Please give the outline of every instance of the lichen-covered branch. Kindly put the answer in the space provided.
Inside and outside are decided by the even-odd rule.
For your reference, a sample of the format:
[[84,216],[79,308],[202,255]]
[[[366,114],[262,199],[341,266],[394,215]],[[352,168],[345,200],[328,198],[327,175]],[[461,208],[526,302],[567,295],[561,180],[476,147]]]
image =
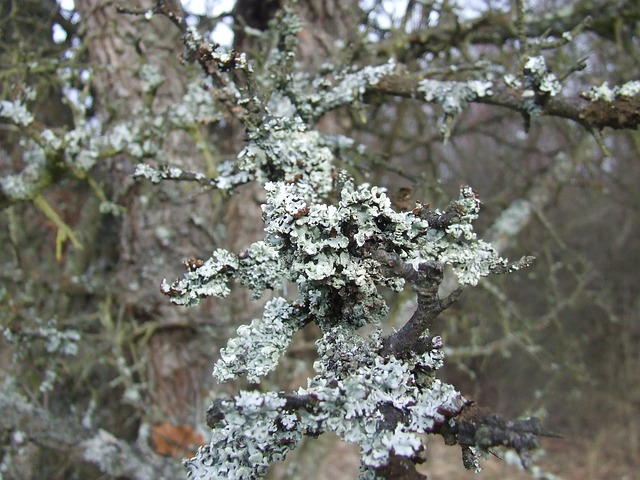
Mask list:
[[[573,121],[588,129],[601,129],[607,127],[615,129],[636,129],[640,123],[637,113],[638,95],[634,81],[619,87],[618,91],[629,92],[625,94],[618,93],[609,100],[593,97],[589,103],[577,98],[555,96],[535,101],[534,91],[519,86],[515,89],[506,82],[490,82],[484,84],[482,94],[464,93],[459,101],[471,103],[478,103],[501,107],[526,115],[540,115],[563,118]],[[420,99],[433,103],[442,103],[448,101],[436,95],[422,93],[440,82],[432,81],[425,83],[420,74],[408,75],[391,75],[382,78],[367,90],[373,93]],[[441,82],[454,92],[456,87],[464,92],[473,92],[473,83],[461,82]]]
[[435,318],[456,300],[461,293],[462,289],[457,289],[442,300],[438,295],[438,289],[443,279],[443,265],[436,261],[428,261],[420,263],[417,268],[410,264],[402,264],[397,255],[386,252],[376,252],[377,258],[384,264],[390,267],[396,274],[401,276],[411,283],[417,294],[417,307],[413,315],[399,331],[384,340],[383,354],[400,357],[412,351],[414,345],[424,333],[429,331]]
[[[453,21],[440,23],[409,33],[401,42],[396,38],[381,42],[374,47],[379,51],[389,54],[393,53],[400,58],[417,57],[426,53],[438,54],[449,50],[452,45],[495,45],[500,47],[516,39],[527,38],[531,48],[538,49],[557,47],[571,41],[579,34],[589,32],[611,42],[617,41],[615,31],[610,25],[615,24],[632,32],[640,16],[640,9],[632,1],[612,2],[605,0],[598,0],[586,2],[573,2],[551,15],[538,15],[536,11],[530,10],[520,13],[520,18],[505,11],[489,10],[478,17],[468,20],[457,18]],[[434,12],[438,11],[434,4]]]
[[[233,49],[215,43],[206,26],[188,15],[177,0],[148,0],[148,9],[84,0],[76,13],[58,20],[74,37],[55,50],[60,62],[14,48],[25,36],[0,52],[9,69],[1,74],[0,205],[11,222],[4,235],[13,249],[0,298],[28,297],[27,306],[8,301],[1,339],[12,351],[10,369],[24,375],[24,387],[0,393],[0,441],[11,449],[0,458],[0,476],[12,454],[29,448],[60,453],[78,464],[91,463],[106,477],[175,478],[170,462],[154,454],[146,439],[146,426],[176,411],[198,425],[204,412],[197,364],[212,363],[216,381],[245,380],[262,388],[217,398],[206,415],[211,438],[185,465],[190,478],[255,479],[304,441],[328,433],[361,448],[361,479],[425,478],[415,467],[426,460],[424,435],[441,435],[447,443],[461,445],[465,467],[479,469],[480,455],[499,447],[516,450],[526,468],[540,436],[551,435],[535,418],[510,421],[479,407],[438,376],[447,351],[456,351],[455,341],[441,337],[443,323],[468,312],[450,308],[464,290],[481,283],[501,301],[500,334],[472,335],[472,345],[456,350],[462,356],[489,355],[516,342],[533,346],[537,332],[563,323],[575,296],[590,291],[587,274],[572,291],[562,278],[578,279],[570,264],[546,246],[515,244],[535,215],[556,240],[556,232],[542,212],[562,185],[607,177],[635,165],[621,156],[607,163],[580,152],[564,155],[574,132],[593,134],[604,152],[636,148],[629,132],[602,139],[603,128],[634,130],[640,125],[640,83],[635,72],[609,70],[634,44],[640,12],[632,1],[581,0],[539,16],[526,1],[516,1],[510,10],[480,5],[476,16],[463,18],[456,2],[408,2],[402,20],[390,12],[385,25],[383,3],[333,0],[243,2],[219,17],[236,21]],[[528,303],[538,317],[525,328],[516,327],[521,312],[506,300],[508,287],[483,278],[530,266],[533,256],[510,262],[501,256],[511,247],[548,256],[549,275],[520,276],[515,280],[534,283],[545,292]],[[49,238],[37,239],[22,224],[31,205],[43,212],[56,239],[56,256],[42,265],[59,263],[62,280],[39,266]],[[290,346],[304,335],[307,378],[298,390],[266,390],[300,351]],[[168,269],[166,258],[185,248],[184,275],[160,282],[162,297],[182,307],[202,306],[195,315],[157,302],[158,269]],[[67,108],[66,117],[51,122],[38,76],[49,75]],[[121,397],[136,410],[124,434],[103,425],[129,414],[103,410],[108,398]],[[496,219],[480,239],[476,233],[481,204],[478,194],[456,178],[479,185]],[[571,203],[571,229],[583,228],[581,215],[603,207],[583,198]],[[55,419],[42,405],[79,415],[87,405],[74,403],[81,383],[89,405],[83,418]],[[476,302],[472,302],[475,333],[496,318]],[[620,246],[633,236],[633,215],[606,223],[619,226]],[[407,194],[398,202],[393,195],[398,178],[411,183],[425,203]],[[168,55],[156,55],[154,45],[167,25],[176,36],[161,46]],[[252,239],[227,225],[229,218],[252,227]],[[0,24],[11,37],[17,1]],[[268,14],[254,23],[244,10],[261,5]],[[174,402],[172,387],[187,378],[190,387]],[[177,75],[165,74],[167,58],[182,60]],[[494,148],[487,156],[475,152],[477,137]],[[246,304],[229,298],[234,288],[248,291]],[[408,298],[417,306],[407,314],[394,300]],[[507,111],[521,115],[527,137],[520,132]],[[87,253],[82,258],[63,249],[66,241]],[[139,25],[160,27],[149,34],[135,31]],[[600,200],[619,194],[607,185]],[[563,256],[571,243],[557,237]],[[596,39],[609,46],[608,52],[594,48]],[[607,264],[615,244],[597,262]],[[198,415],[185,406],[193,396]],[[97,214],[112,214],[114,218],[93,221]],[[315,352],[307,334],[317,335]],[[67,357],[88,351],[77,362]],[[499,118],[507,128],[494,128]]]
[[453,424],[452,429],[448,425],[445,437],[452,434],[456,437],[449,437],[449,443],[454,441],[462,447],[465,466],[469,469],[478,469],[478,452],[488,452],[493,448],[504,447],[513,449],[519,454],[522,464],[526,468],[531,466],[530,452],[540,447],[538,437],[561,437],[560,435],[544,428],[538,418],[534,417],[509,421],[493,413],[489,409],[479,407],[473,401],[465,405]]
[[[344,327],[336,327],[327,333],[318,345],[321,357],[316,366],[319,375],[309,381],[308,386],[294,394],[280,393],[242,393],[235,398],[218,400],[208,411],[208,421],[214,432],[212,443],[200,450],[196,457],[186,463],[191,478],[211,478],[224,474],[240,479],[251,478],[262,474],[271,462],[280,458],[296,445],[302,435],[315,436],[332,431],[348,442],[360,444],[363,472],[371,474],[388,464],[390,455],[398,455],[418,462],[424,448],[418,434],[435,432],[451,418],[461,412],[466,401],[452,387],[434,379],[431,374],[442,365],[442,350],[436,346],[420,356],[413,356],[405,362],[396,362],[375,353],[381,348],[379,335],[366,342]],[[247,421],[251,426],[249,435]],[[204,465],[215,466],[213,470]]]
[[[529,258],[511,265],[489,244],[476,238],[472,225],[479,213],[480,201],[471,187],[462,187],[458,198],[443,212],[416,201],[414,208],[396,211],[383,188],[357,184],[348,173],[337,168],[336,150],[328,149],[326,139],[313,127],[329,111],[363,102],[373,93],[410,97],[441,105],[445,113],[442,128],[446,140],[451,122],[469,103],[480,102],[511,108],[526,117],[549,115],[565,116],[586,125],[585,120],[558,99],[563,86],[541,55],[524,56],[520,76],[506,75],[501,81],[485,78],[447,81],[403,73],[394,62],[354,69],[327,69],[325,78],[291,74],[295,32],[301,27],[289,9],[277,18],[283,25],[281,38],[285,50],[271,56],[264,71],[269,73],[259,88],[252,64],[242,52],[225,52],[203,40],[198,33],[176,20],[183,33],[187,59],[198,62],[216,87],[235,94],[225,100],[240,107],[247,144],[234,161],[222,167],[211,185],[231,190],[245,182],[256,182],[266,192],[263,214],[265,238],[236,254],[219,248],[210,259],[189,261],[185,276],[170,284],[164,280],[160,289],[177,304],[194,305],[203,297],[228,295],[232,278],[253,291],[256,298],[266,290],[280,291],[284,284],[295,285],[294,299],[277,296],[266,303],[263,316],[240,328],[221,353],[213,373],[220,382],[242,376],[254,383],[276,367],[296,331],[312,321],[321,329],[315,375],[299,392],[243,392],[232,398],[219,398],[208,411],[208,423],[212,430],[212,441],[185,463],[191,478],[254,478],[265,474],[270,464],[283,458],[303,437],[333,432],[346,441],[360,445],[362,456],[361,478],[394,478],[401,470],[406,477],[421,478],[414,465],[425,460],[421,434],[434,432],[462,445],[465,453],[473,448],[482,451],[499,444],[524,454],[537,445],[525,435],[543,433],[528,423],[500,424],[496,417],[476,424],[472,439],[464,408],[470,404],[451,386],[443,383],[434,376],[443,361],[443,339],[431,333],[434,320],[461,295],[459,288],[444,299],[438,296],[445,265],[450,265],[460,285],[475,285],[483,275],[508,272],[528,265]],[[379,288],[401,289],[408,282],[417,295],[417,309],[399,331],[383,339],[378,331],[367,340],[355,331],[366,324],[380,325],[388,310]],[[138,166],[138,174],[154,180],[181,178],[182,172]]]
[[0,417],[0,431],[10,433],[11,442],[3,453],[7,455],[16,455],[30,441],[39,446],[64,455],[76,462],[92,464],[103,474],[112,477],[125,477],[137,480],[148,480],[173,477],[176,473],[175,463],[169,459],[155,455],[149,446],[143,444],[150,439],[140,438],[140,445],[134,446],[102,429],[90,429],[77,422],[55,417],[41,407],[35,405],[28,399],[12,390],[3,388],[0,392],[0,410],[5,413]]

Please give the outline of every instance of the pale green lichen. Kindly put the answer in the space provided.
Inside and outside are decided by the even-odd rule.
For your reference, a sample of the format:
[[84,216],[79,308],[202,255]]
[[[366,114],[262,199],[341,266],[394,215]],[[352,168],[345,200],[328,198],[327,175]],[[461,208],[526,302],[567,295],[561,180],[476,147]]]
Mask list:
[[[410,263],[421,272],[420,263],[451,266],[461,284],[475,285],[481,277],[508,265],[489,244],[477,239],[473,229],[481,204],[471,187],[465,187],[444,213],[418,204],[410,211],[396,211],[383,188],[358,184],[335,164],[340,160],[363,153],[351,138],[324,136],[310,127],[325,113],[342,106],[358,106],[368,88],[396,70],[395,64],[343,70],[327,65],[316,80],[306,73],[290,74],[298,26],[284,12],[283,31],[275,36],[288,46],[274,51],[267,61],[269,99],[260,98],[260,89],[237,87],[236,102],[246,113],[246,144],[235,160],[217,165],[218,175],[210,184],[227,191],[251,180],[264,188],[266,198],[262,210],[265,237],[237,254],[219,248],[209,260],[189,260],[186,276],[170,285],[164,280],[161,290],[179,305],[194,305],[204,296],[227,296],[231,279],[251,289],[256,299],[267,290],[289,289],[289,298],[277,297],[266,303],[262,316],[241,327],[221,352],[213,373],[220,382],[243,376],[256,383],[275,369],[296,331],[313,320],[323,333],[317,344],[316,375],[294,394],[305,404],[299,408],[287,402],[287,394],[251,392],[216,401],[211,442],[185,463],[191,479],[255,479],[265,474],[269,466],[295,447],[302,436],[332,432],[361,448],[363,478],[385,465],[393,453],[416,459],[425,453],[421,434],[436,432],[466,404],[458,391],[434,377],[444,358],[442,340],[425,332],[417,352],[402,352],[402,358],[385,355],[380,328],[367,340],[356,332],[367,323],[378,327],[389,313],[381,289],[401,290],[412,273]],[[492,94],[493,82],[485,79],[454,83],[423,79],[418,88],[426,101],[442,104],[447,123],[471,102]],[[522,82],[535,96],[557,94],[555,78],[538,59],[529,59]],[[251,68],[242,58],[213,49],[211,54],[220,68]],[[156,182],[171,177],[171,171],[144,165],[137,167],[136,174]],[[189,29],[186,34],[187,49],[201,45],[201,40]],[[398,269],[383,261],[381,251],[398,258]],[[399,419],[391,422],[383,413],[390,409]],[[174,112],[181,123],[196,120]],[[192,93],[202,97],[205,88]]]
[[492,91],[493,83],[489,81],[471,80],[465,82],[449,81],[442,81],[427,79],[419,81],[418,90],[427,102],[435,102],[441,105],[446,115],[454,116],[462,112],[469,103],[478,98],[492,95]]
[[14,201],[25,200],[32,199],[38,192],[42,184],[47,181],[46,158],[44,150],[40,147],[31,143],[23,155],[23,159],[26,165],[21,172],[0,178],[0,190],[5,197]]
[[275,369],[279,360],[289,345],[293,334],[303,326],[303,320],[296,313],[296,309],[281,298],[275,298],[265,305],[262,319],[253,319],[250,325],[243,325],[238,328],[236,336],[229,341],[226,348],[222,349],[220,353],[221,359],[215,364],[213,374],[219,382],[245,375],[250,382],[259,383],[261,377]]
[[507,74],[505,75],[504,75],[503,79],[506,85],[512,88],[520,89],[522,87],[522,83],[521,80],[514,75],[512,74]]
[[[90,81],[90,72],[66,67],[58,70],[58,76],[65,92],[71,92],[69,102],[74,114],[74,127],[68,131],[56,132],[46,128],[32,136],[35,140],[24,145],[23,162],[26,166],[22,171],[0,178],[0,187],[4,196],[11,202],[30,200],[51,182],[51,164],[61,158],[70,171],[89,172],[103,158],[125,153],[131,158],[141,161],[152,158],[162,165],[163,170],[159,177],[151,172],[152,166],[143,166],[137,171],[142,176],[153,180],[178,178],[166,161],[163,144],[169,132],[178,129],[190,130],[197,124],[214,122],[221,118],[213,98],[209,91],[210,82],[202,76],[197,77],[191,82],[181,102],[154,112],[145,107],[141,107],[131,115],[130,120],[115,123],[110,129],[89,118],[84,100],[75,97],[81,94],[76,85]],[[21,127],[31,126],[33,116],[21,99],[11,102],[4,99],[0,104],[0,117],[5,118]],[[150,91],[159,86],[162,78],[157,67],[146,65],[140,69],[140,75],[146,90]],[[192,180],[203,181],[204,175],[194,174]],[[27,92],[24,97],[29,99],[33,96]],[[239,56],[238,63],[244,61]]]
[[618,95],[630,97],[638,95],[640,92],[640,80],[633,80],[626,83],[619,87],[618,91]]
[[18,125],[27,126],[33,123],[34,117],[20,99],[14,101],[2,100],[0,102],[0,117],[5,118]]
[[465,82],[451,81],[443,81],[428,79],[422,79],[418,85],[418,92],[422,94],[425,101],[437,103],[441,105],[444,111],[444,121],[440,124],[440,128],[443,134],[444,141],[446,141],[450,135],[450,126],[454,117],[463,111],[466,106],[478,98],[492,95],[493,82],[486,80],[470,80]]
[[239,268],[235,279],[254,292],[254,298],[258,298],[264,290],[277,288],[282,285],[284,267],[277,247],[265,241],[260,241],[253,244],[238,255],[239,261]]
[[145,92],[154,92],[165,80],[164,76],[161,71],[158,65],[144,64],[140,69],[139,75],[142,82],[143,88]]
[[546,95],[555,96],[561,92],[562,87],[556,75],[548,69],[546,62],[543,56],[527,57],[523,70],[525,77],[525,88],[531,89],[535,92]]
[[204,80],[191,82],[187,85],[187,91],[180,102],[167,108],[166,116],[171,126],[178,128],[184,128],[192,125],[212,123],[221,119],[222,115],[216,104],[214,96],[211,91],[210,82]]
[[591,101],[603,100],[609,102],[616,100],[619,96],[630,97],[637,96],[640,92],[640,80],[633,80],[635,81],[630,81],[620,86],[609,87],[608,82],[604,82],[600,87],[592,86],[588,91],[583,93],[583,96]]
[[161,292],[171,296],[173,302],[180,305],[190,306],[196,305],[201,297],[212,296],[224,297],[231,293],[227,283],[238,267],[238,260],[236,256],[222,249],[217,249],[211,258],[198,267],[186,273],[183,278],[170,285],[164,279],[161,284]]
[[282,408],[286,402],[275,393],[242,392],[232,401],[227,401],[222,404],[225,417],[220,427],[213,430],[210,442],[199,449],[194,458],[185,461],[189,479],[198,480],[212,480],[224,478],[231,480],[253,480],[264,475],[272,462],[284,459],[287,452],[296,446],[301,437],[290,417],[284,416]]
[[[415,372],[422,370],[435,370],[442,365],[441,342],[436,337],[430,352],[403,361],[379,357],[380,333],[376,334],[368,341],[354,334],[352,330],[339,326],[327,331],[318,344],[320,359],[315,365],[318,375],[309,381],[307,387],[299,389],[296,394],[302,397],[314,399],[315,403],[307,408],[287,410],[285,400],[274,393],[244,392],[233,399],[220,401],[217,406],[219,417],[213,430],[211,442],[199,450],[195,457],[185,463],[190,478],[203,480],[223,477],[237,480],[255,478],[263,474],[270,463],[283,458],[287,451],[295,447],[302,435],[315,435],[332,431],[346,441],[361,446],[363,472],[384,465],[392,452],[409,457],[419,454],[424,448],[420,434],[431,432],[447,421],[445,412],[458,412],[466,402],[453,387],[436,380],[424,381],[424,377],[417,376]],[[405,413],[404,420],[399,422],[391,429],[381,427],[385,420],[380,410],[389,406]]]
[[[321,144],[322,138],[319,132],[307,129],[304,123],[298,118],[283,118],[270,118],[261,126],[260,130],[253,134],[250,143],[239,153],[236,168],[247,173],[249,177],[263,184],[267,182],[280,180],[308,185],[308,193],[313,196],[326,196],[332,189],[332,171],[334,159],[332,152]],[[234,181],[224,181],[225,184],[233,185]]]
[[358,326],[380,320],[386,311],[384,304],[377,291],[378,286],[385,286],[396,290],[403,287],[402,279],[387,277],[370,253],[381,246],[399,254],[402,259],[417,264],[425,260],[436,260],[452,266],[461,283],[475,285],[480,277],[487,275],[497,266],[505,263],[487,243],[476,240],[472,225],[478,214],[480,202],[470,188],[464,187],[454,206],[458,219],[444,230],[430,229],[426,220],[411,212],[395,212],[384,190],[364,185],[356,189],[349,178],[345,176],[341,196],[337,205],[314,202],[315,194],[307,182],[268,182],[265,186],[268,201],[263,207],[266,237],[264,243],[258,243],[243,252],[241,260],[234,260],[233,268],[221,270],[199,268],[171,286],[163,283],[163,290],[177,303],[185,305],[194,304],[202,295],[228,295],[227,283],[232,271],[243,284],[254,288],[258,296],[263,289],[273,289],[283,281],[296,281],[300,293],[314,315],[322,322],[332,310],[331,306],[333,291],[344,289],[347,295],[341,319]]
[[396,61],[390,60],[385,64],[374,66],[369,65],[357,70],[338,71],[332,72],[336,76],[333,80],[320,76],[310,80],[306,74],[299,74],[293,79],[299,90],[303,90],[304,86],[311,82],[312,93],[301,97],[296,103],[297,107],[297,113],[310,122],[319,118],[327,112],[342,106],[349,105],[360,102],[367,89],[378,84],[383,77],[393,74],[397,69]]
[[134,172],[134,178],[140,179],[141,178],[145,178],[149,180],[153,183],[159,183],[164,178],[161,172],[148,165],[140,163],[141,164],[136,165]]

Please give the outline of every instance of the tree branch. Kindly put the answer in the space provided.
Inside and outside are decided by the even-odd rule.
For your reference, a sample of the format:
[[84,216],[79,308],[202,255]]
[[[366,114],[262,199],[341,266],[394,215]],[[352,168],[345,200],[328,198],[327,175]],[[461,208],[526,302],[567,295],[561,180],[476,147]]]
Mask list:
[[389,41],[381,42],[375,49],[381,53],[395,52],[396,58],[416,58],[426,53],[437,54],[448,50],[453,46],[465,44],[472,45],[494,45],[502,47],[509,42],[519,38],[542,39],[539,48],[546,48],[551,38],[562,39],[567,33],[576,34],[583,31],[590,32],[610,41],[617,41],[615,29],[611,25],[627,26],[632,32],[640,18],[640,9],[632,1],[611,2],[607,0],[598,0],[594,2],[578,2],[573,6],[569,6],[552,18],[529,15],[521,24],[508,13],[494,10],[486,12],[478,18],[466,22],[458,19],[454,22],[446,22],[413,32],[400,40],[393,36]]
[[539,447],[538,437],[542,436],[557,438],[563,437],[557,433],[544,429],[539,419],[535,417],[508,421],[486,408],[482,408],[473,402],[469,402],[463,409],[462,413],[455,419],[455,425],[453,429],[457,443],[461,445],[463,452],[463,457],[468,456],[464,463],[466,468],[473,468],[469,458],[469,447],[475,447],[485,452],[494,447],[505,447],[514,449],[520,457],[523,467],[528,468],[532,462],[528,453]]
[[0,411],[5,412],[0,417],[0,431],[21,432],[25,434],[25,440],[45,449],[68,455],[72,461],[80,463],[84,462],[93,464],[102,472],[111,478],[130,478],[136,480],[150,480],[158,478],[171,478],[175,473],[173,460],[154,455],[148,446],[134,446],[102,429],[90,430],[67,418],[63,421],[53,417],[43,409],[33,404],[16,392],[0,392]]
[[[552,97],[548,97],[538,105],[542,115],[567,119],[576,122],[589,130],[607,127],[615,129],[636,129],[640,124],[640,97],[621,97],[612,102],[600,101],[586,103],[578,99]],[[368,93],[372,93],[424,100],[424,96],[418,91],[419,82],[427,77],[419,74],[409,75],[391,75],[384,77],[376,84],[368,87]],[[491,89],[492,94],[475,98],[470,102],[503,107],[526,116],[530,116],[530,98],[523,97],[523,92],[506,86],[502,87],[494,84]]]
[[463,290],[457,289],[442,300],[438,295],[438,289],[444,275],[443,265],[439,262],[430,260],[425,261],[419,264],[418,269],[414,268],[412,264],[402,262],[397,254],[379,250],[375,252],[374,257],[390,269],[393,274],[401,277],[412,283],[418,296],[418,306],[413,315],[399,331],[384,340],[381,355],[400,357],[406,355],[411,351],[422,334],[431,327],[433,320],[443,311],[456,301]]

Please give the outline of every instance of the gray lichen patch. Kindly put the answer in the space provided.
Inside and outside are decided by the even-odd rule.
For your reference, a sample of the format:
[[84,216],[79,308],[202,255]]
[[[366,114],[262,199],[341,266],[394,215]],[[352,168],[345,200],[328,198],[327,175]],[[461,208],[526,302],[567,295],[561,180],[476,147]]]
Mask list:
[[640,80],[633,80],[635,81],[630,81],[620,86],[609,87],[608,81],[599,86],[592,86],[588,91],[583,93],[582,96],[592,101],[603,100],[609,102],[616,100],[619,96],[626,97],[634,97],[640,93]]
[[546,62],[543,56],[535,56],[527,58],[523,70],[525,77],[525,87],[531,89],[544,95],[555,96],[561,92],[562,87],[556,75],[548,69]]
[[[220,478],[249,479],[263,474],[270,463],[283,458],[287,451],[295,447],[301,435],[316,435],[333,431],[345,441],[360,445],[362,453],[362,465],[365,470],[385,465],[391,453],[411,457],[418,455],[424,448],[420,434],[432,432],[447,421],[447,412],[458,412],[466,402],[454,388],[437,380],[423,381],[424,377],[415,375],[417,371],[439,368],[442,364],[442,354],[437,339],[429,352],[403,361],[376,355],[381,345],[378,333],[368,341],[356,336],[351,330],[344,327],[337,327],[330,330],[317,344],[322,357],[316,364],[318,375],[309,381],[308,386],[289,396],[272,393],[243,393],[231,400],[217,401],[215,420],[211,442],[200,449],[194,458],[186,462],[190,478],[199,479]],[[385,426],[388,420],[382,412],[400,411],[404,420],[392,426]],[[312,401],[306,408],[294,408],[295,402],[288,404],[286,398]]]
[[261,377],[275,369],[279,360],[291,342],[291,338],[296,331],[303,326],[303,318],[299,317],[295,308],[289,304],[282,298],[276,298],[265,304],[263,317],[252,321],[250,325],[243,325],[238,328],[236,336],[229,341],[226,348],[222,349],[220,353],[221,358],[215,365],[213,373],[217,380],[222,382],[245,374],[250,382],[259,383]]
[[440,126],[445,142],[450,134],[450,125],[456,115],[462,112],[467,105],[478,98],[492,95],[493,82],[484,80],[469,80],[465,82],[455,81],[443,81],[428,79],[423,79],[418,85],[418,92],[422,94],[424,99],[428,102],[434,102],[440,104],[445,112],[444,120]]

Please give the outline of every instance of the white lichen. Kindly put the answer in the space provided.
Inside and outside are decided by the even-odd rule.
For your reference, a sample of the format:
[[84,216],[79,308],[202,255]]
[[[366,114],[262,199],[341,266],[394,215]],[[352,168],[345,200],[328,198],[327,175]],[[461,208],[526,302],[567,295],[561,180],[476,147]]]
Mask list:
[[161,284],[161,292],[171,296],[173,302],[180,305],[190,306],[196,305],[201,297],[212,296],[224,297],[231,293],[227,283],[238,267],[238,260],[236,256],[222,249],[217,249],[209,259],[200,266],[186,273],[183,278],[170,285],[164,279]]
[[[233,399],[220,402],[218,406],[221,415],[212,433],[211,442],[199,450],[195,457],[186,462],[189,478],[198,479],[228,478],[233,479],[255,478],[265,473],[268,464],[282,458],[287,451],[294,448],[302,434],[313,435],[332,431],[346,441],[361,446],[363,468],[368,469],[384,466],[391,453],[412,457],[424,448],[420,434],[431,432],[447,421],[445,412],[459,412],[466,401],[454,388],[437,380],[427,381],[413,373],[421,369],[437,369],[442,363],[438,340],[434,340],[434,348],[431,352],[402,361],[392,358],[382,358],[376,353],[380,347],[379,332],[367,341],[342,326],[328,331],[317,344],[321,358],[315,365],[319,375],[309,380],[307,388],[300,388],[295,394],[308,399],[316,399],[314,405],[291,412],[286,409],[286,400],[273,393],[244,392]],[[381,412],[381,408],[396,408],[406,413],[406,421],[400,421],[391,430],[382,426],[385,420]]]
[[524,83],[526,88],[530,88],[544,95],[555,96],[561,92],[562,87],[556,75],[548,69],[546,62],[543,56],[533,56],[527,58],[523,69],[525,81]]
[[603,84],[597,87],[593,86],[586,92],[581,95],[591,101],[603,100],[602,101],[610,102],[616,100],[619,96],[630,97],[637,96],[640,92],[640,80],[635,80],[627,82],[621,86],[610,87],[608,82],[603,82]]
[[17,125],[26,126],[30,125],[34,119],[33,115],[22,102],[20,99],[14,101],[2,100],[0,102],[0,116],[9,120]]
[[418,92],[422,94],[425,101],[437,103],[441,105],[444,111],[444,119],[440,126],[443,136],[444,142],[450,137],[450,126],[455,116],[462,112],[469,103],[479,98],[492,95],[493,82],[486,80],[470,80],[465,82],[451,81],[443,81],[428,79],[422,79],[418,85]]
[[165,79],[158,65],[148,64],[144,64],[140,69],[139,75],[142,82],[143,90],[146,92],[153,92],[163,83]]
[[489,81],[471,80],[465,82],[449,81],[442,81],[427,79],[423,79],[418,86],[418,90],[424,97],[427,102],[435,102],[441,105],[446,115],[450,116],[454,116],[462,112],[465,107],[471,102],[478,98],[492,95],[492,91],[493,83]]
[[263,318],[253,320],[250,325],[243,325],[238,328],[236,337],[231,339],[220,353],[221,358],[215,365],[213,373],[217,380],[221,382],[246,374],[248,380],[254,383],[259,383],[261,377],[275,369],[279,360],[289,345],[293,334],[303,325],[302,320],[296,314],[295,308],[287,303],[283,298],[275,298],[267,303],[264,308]]
[[[332,189],[332,171],[334,159],[332,151],[322,145],[322,138],[318,131],[308,130],[300,118],[278,118],[274,117],[265,122],[249,143],[240,153],[235,167],[240,170],[246,172],[249,176],[262,184],[272,181],[280,180],[299,183],[308,185],[308,193],[313,196],[326,196]],[[233,185],[233,181],[227,181],[228,184]]]
[[[294,428],[290,416],[283,422],[282,408],[286,402],[274,393],[242,392],[234,400],[223,403],[225,417],[220,427],[213,430],[210,443],[200,448],[194,458],[184,462],[188,472],[188,478],[196,480],[212,480],[224,478],[231,480],[253,480],[264,475],[272,462],[283,460],[287,452],[296,446],[301,437],[301,433]],[[290,427],[283,428],[285,423]]]
[[[369,65],[355,71],[336,72],[336,78],[332,81],[321,76],[312,81],[313,92],[298,103],[298,114],[311,121],[318,118],[328,111],[333,110],[341,106],[354,104],[362,100],[362,97],[368,88],[376,85],[383,77],[393,74],[397,69],[396,61],[390,60],[385,64],[375,66]],[[298,83],[308,83],[305,75],[297,76]]]

